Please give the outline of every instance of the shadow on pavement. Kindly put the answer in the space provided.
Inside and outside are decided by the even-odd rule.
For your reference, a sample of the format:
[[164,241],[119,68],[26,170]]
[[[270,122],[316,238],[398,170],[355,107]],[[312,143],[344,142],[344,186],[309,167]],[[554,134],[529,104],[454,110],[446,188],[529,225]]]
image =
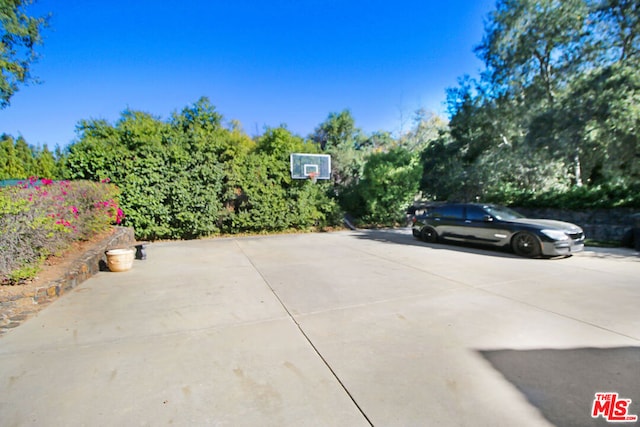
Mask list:
[[[603,426],[611,424],[601,416],[595,419],[591,416],[596,392],[617,392],[620,399],[631,399],[632,403],[628,407],[628,415],[637,415],[640,423],[640,347],[620,347],[613,348],[542,349],[538,350],[506,350],[480,351],[483,357],[524,395],[531,404],[538,408],[547,420],[557,426]],[[614,422],[618,425],[639,425],[633,422],[628,423]]]
[[465,244],[448,241],[445,243],[427,243],[412,236],[411,231],[395,229],[379,230],[359,229],[355,230],[357,239],[370,240],[385,243],[389,243],[407,245],[419,247],[427,247],[436,250],[445,250],[477,254],[481,255],[505,258],[510,258],[523,259],[514,254],[507,248],[503,248],[470,244]]

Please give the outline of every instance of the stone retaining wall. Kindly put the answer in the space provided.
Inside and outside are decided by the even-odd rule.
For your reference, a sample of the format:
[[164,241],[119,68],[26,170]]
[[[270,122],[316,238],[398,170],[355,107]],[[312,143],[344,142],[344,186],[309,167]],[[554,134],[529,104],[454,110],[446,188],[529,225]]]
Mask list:
[[[135,243],[134,229],[129,227],[114,227],[114,232],[98,243],[85,253],[83,257],[76,262],[62,277],[48,284],[45,289],[37,291],[33,298],[36,302],[40,296],[48,297],[59,296],[66,291],[74,288],[101,270],[107,270],[106,263],[106,251],[111,249],[132,247]],[[44,291],[44,295],[39,294]]]
[[0,335],[11,329],[16,327],[49,302],[77,286],[101,270],[106,270],[106,251],[112,249],[133,247],[136,243],[133,228],[123,227],[114,227],[113,232],[103,239],[94,244],[77,260],[65,270],[61,276],[35,289],[27,290],[12,296],[6,300],[0,300]]
[[521,208],[515,208],[515,210],[531,218],[546,218],[559,220],[574,223],[582,227],[588,239],[603,241],[614,241],[621,242],[625,233],[633,228],[635,219],[634,215],[640,213],[640,209],[632,208],[596,209],[587,209],[578,211],[557,209]]

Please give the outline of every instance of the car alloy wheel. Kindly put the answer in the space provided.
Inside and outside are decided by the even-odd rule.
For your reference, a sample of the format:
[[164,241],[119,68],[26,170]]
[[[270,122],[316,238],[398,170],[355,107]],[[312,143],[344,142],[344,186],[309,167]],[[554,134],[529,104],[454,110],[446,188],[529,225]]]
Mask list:
[[539,256],[541,252],[541,246],[539,241],[537,237],[530,233],[524,232],[520,232],[513,237],[512,242],[512,246],[513,250],[516,254],[520,256],[533,258]]
[[422,240],[429,243],[436,243],[438,240],[438,236],[436,230],[430,227],[424,227],[421,232]]

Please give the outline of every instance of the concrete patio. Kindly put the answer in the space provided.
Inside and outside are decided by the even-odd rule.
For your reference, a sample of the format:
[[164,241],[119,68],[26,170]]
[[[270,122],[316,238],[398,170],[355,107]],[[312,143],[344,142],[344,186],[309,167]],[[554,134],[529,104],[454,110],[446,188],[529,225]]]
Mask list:
[[0,339],[0,418],[6,426],[196,425],[209,426],[487,426],[608,425],[603,418],[590,418],[595,392],[611,391],[633,400],[628,413],[640,415],[640,257],[632,251],[587,251],[567,259],[530,260],[501,251],[445,245],[430,245],[414,240],[407,229],[383,231],[355,231],[155,243],[147,248],[148,258],[124,273],[100,272]]

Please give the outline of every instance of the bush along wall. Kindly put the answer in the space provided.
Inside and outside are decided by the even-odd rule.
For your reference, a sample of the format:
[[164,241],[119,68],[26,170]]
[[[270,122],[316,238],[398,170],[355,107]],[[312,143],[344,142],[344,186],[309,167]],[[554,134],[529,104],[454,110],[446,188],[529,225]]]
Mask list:
[[113,224],[120,224],[125,216],[118,203],[118,188],[112,184],[83,181],[76,182],[31,178],[14,186],[0,188],[0,281],[4,284],[14,284],[35,277],[42,263],[48,256],[61,254],[73,241],[89,239],[93,236],[106,230]]

